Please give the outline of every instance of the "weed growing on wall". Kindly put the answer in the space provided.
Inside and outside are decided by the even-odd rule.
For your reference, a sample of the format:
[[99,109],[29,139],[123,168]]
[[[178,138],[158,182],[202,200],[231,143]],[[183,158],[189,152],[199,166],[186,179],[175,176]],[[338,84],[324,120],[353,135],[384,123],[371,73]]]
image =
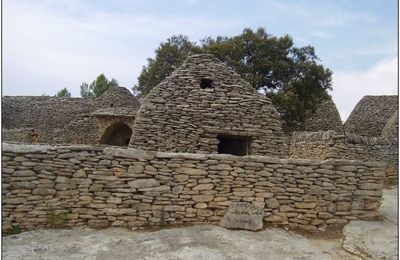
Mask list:
[[70,209],[66,210],[67,211],[57,213],[55,209],[54,208],[50,206],[46,207],[48,208],[46,214],[47,219],[47,223],[51,229],[52,228],[55,229],[64,227],[67,220]]
[[19,225],[16,225],[12,226],[6,230],[6,235],[15,235],[21,233],[21,227]]

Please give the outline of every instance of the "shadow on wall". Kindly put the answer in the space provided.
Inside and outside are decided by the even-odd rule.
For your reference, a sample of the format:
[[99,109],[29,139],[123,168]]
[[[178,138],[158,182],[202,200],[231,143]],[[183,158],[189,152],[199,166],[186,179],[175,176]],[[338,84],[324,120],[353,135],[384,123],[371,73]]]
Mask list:
[[127,125],[123,123],[115,123],[113,124],[107,128],[100,140],[100,143],[103,144],[118,146],[126,146],[129,144],[132,133],[132,129]]

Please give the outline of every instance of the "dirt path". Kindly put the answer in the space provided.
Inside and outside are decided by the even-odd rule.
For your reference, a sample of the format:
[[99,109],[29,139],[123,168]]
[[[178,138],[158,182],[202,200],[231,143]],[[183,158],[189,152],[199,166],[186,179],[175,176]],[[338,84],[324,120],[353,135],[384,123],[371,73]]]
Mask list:
[[[353,253],[346,252],[342,246],[342,239],[310,239],[298,234],[282,229],[273,228],[258,232],[228,230],[218,226],[204,225],[182,228],[167,229],[153,232],[135,232],[122,229],[93,230],[88,228],[77,228],[69,230],[42,230],[27,232],[3,238],[2,255],[4,259],[103,259],[194,259],[198,260],[229,259],[319,259],[362,259],[354,254],[365,256],[369,255],[375,259],[396,259],[397,247],[397,237],[393,237],[390,230],[397,232],[397,190],[385,190],[385,202],[382,207],[382,211],[386,218],[383,222],[376,222],[354,221],[346,226],[344,231],[348,233],[346,240],[355,248],[362,248],[359,243],[366,245],[374,245],[377,234],[381,234],[382,243],[377,246],[368,246],[360,251],[369,253],[365,255],[357,251],[346,249]],[[355,233],[355,227],[362,227]]]

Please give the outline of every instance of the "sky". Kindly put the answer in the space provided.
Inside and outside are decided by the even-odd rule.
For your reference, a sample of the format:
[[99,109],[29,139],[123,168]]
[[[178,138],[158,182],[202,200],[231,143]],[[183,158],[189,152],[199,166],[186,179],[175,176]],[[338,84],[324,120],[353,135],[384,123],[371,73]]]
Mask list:
[[322,64],[333,71],[333,82],[331,94],[344,122],[358,101],[365,95],[382,95],[397,94],[397,0],[299,0],[295,1],[283,0],[176,0],[172,1],[126,0],[3,0],[3,74],[2,95],[54,95],[59,90],[65,87],[76,97],[80,97],[79,88],[82,82],[92,82],[99,74],[104,73],[109,79],[114,78],[123,86],[131,89],[136,82],[143,66],[147,64],[147,58],[156,56],[154,52],[160,43],[173,35],[182,34],[187,35],[194,43],[206,37],[239,35],[246,28],[265,27],[268,33],[277,36],[291,35],[297,47],[309,45],[314,46]]

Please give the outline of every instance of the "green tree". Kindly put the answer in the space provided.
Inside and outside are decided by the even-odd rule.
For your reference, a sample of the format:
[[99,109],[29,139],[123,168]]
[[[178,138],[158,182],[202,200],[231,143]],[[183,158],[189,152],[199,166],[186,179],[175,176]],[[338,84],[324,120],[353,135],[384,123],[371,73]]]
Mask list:
[[71,93],[66,89],[68,88],[64,88],[60,90],[59,90],[55,96],[60,97],[71,97]]
[[104,74],[100,74],[89,86],[87,83],[83,82],[80,87],[80,91],[81,97],[86,98],[95,98],[101,96],[108,88],[112,87],[116,87],[119,85],[118,84],[117,80],[113,79],[109,80],[106,78]]
[[188,55],[202,52],[201,48],[194,43],[190,42],[188,36],[178,35],[170,38],[165,42],[161,43],[155,52],[156,56],[155,59],[149,58],[147,60],[147,65],[143,67],[140,75],[138,78],[138,84],[133,87],[132,89],[135,94],[141,96],[145,96],[150,90],[164,79],[187,59]]
[[[303,123],[308,114],[314,111],[319,103],[329,97],[327,90],[331,89],[332,72],[322,66],[312,46],[295,47],[292,38],[288,35],[277,37],[267,34],[264,28],[260,28],[254,31],[250,29],[244,29],[240,35],[229,37],[204,38],[201,42],[201,46],[189,42],[188,37],[180,36],[189,48],[180,48],[175,42],[168,39],[166,43],[162,43],[156,51],[156,59],[148,59],[148,64],[144,67],[138,79],[139,83],[133,89],[145,96],[150,90],[167,76],[186,59],[187,55],[193,52],[199,53],[203,52],[212,54],[234,69],[256,89],[260,92],[270,97],[285,123],[285,128],[289,129]],[[180,49],[179,59],[168,58],[168,51]]]
[[87,98],[91,99],[94,98],[94,93],[91,91],[90,90],[89,85],[87,83],[83,82],[80,87],[80,94],[82,98]]

